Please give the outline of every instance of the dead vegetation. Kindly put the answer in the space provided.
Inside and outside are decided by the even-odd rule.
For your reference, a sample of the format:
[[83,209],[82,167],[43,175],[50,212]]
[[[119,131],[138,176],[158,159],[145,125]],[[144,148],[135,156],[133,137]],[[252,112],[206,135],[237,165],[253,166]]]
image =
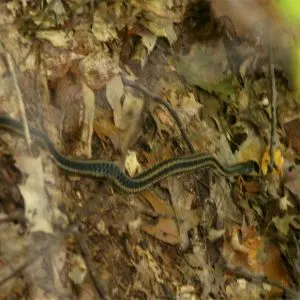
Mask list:
[[135,194],[122,193],[107,180],[68,174],[53,162],[47,150],[35,143],[28,130],[25,139],[0,127],[0,299],[234,299],[299,298],[299,186],[299,98],[293,89],[290,52],[296,37],[280,20],[270,1],[247,0],[233,8],[232,1],[141,0],[83,1],[70,0],[28,1],[11,0],[0,3],[0,111],[22,121],[25,126],[38,128],[46,133],[61,152],[75,159],[99,158],[114,161],[132,177],[166,159],[194,152],[210,153],[226,164],[255,160],[260,167],[259,174],[227,178],[208,169],[191,174],[169,177],[145,191]]

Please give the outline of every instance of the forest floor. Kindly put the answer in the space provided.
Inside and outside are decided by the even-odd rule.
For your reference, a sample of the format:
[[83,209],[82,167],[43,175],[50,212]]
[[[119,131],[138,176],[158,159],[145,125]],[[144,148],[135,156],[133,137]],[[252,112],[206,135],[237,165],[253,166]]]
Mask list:
[[[258,13],[252,9],[251,20],[247,10],[237,13],[212,1],[137,1],[39,1],[4,1],[0,6],[0,113],[22,121],[25,128],[36,128],[45,133],[62,155],[70,157],[71,161],[93,159],[112,161],[129,176],[133,177],[166,159],[185,157],[193,152],[207,154],[212,167],[166,177],[138,194],[123,191],[107,178],[96,178],[66,171],[54,161],[49,145],[39,144],[32,129],[25,138],[4,127],[0,120],[0,299],[280,299],[285,295],[291,299],[299,299],[298,291],[300,274],[299,230],[300,169],[296,162],[300,157],[300,99],[293,90],[293,80],[289,66],[291,42],[281,28],[270,21],[271,29],[266,33]],[[221,168],[249,161],[257,162],[257,173],[226,175]],[[249,22],[257,24],[248,30]],[[258,12],[264,8],[256,6]]]

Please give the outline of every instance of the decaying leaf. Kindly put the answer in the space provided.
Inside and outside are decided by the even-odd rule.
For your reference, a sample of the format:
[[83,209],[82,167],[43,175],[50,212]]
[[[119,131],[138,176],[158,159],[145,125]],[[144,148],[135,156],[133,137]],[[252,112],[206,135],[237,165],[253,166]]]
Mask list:
[[[280,176],[282,175],[282,168],[284,161],[284,159],[279,148],[275,148],[274,155],[274,162],[275,166],[274,167],[273,174],[276,174]],[[266,147],[262,157],[261,168],[263,175],[266,175],[268,172],[268,167],[270,162],[270,158],[269,147]]]
[[120,76],[115,76],[110,80],[106,86],[106,96],[110,105],[113,110],[114,114],[114,121],[116,126],[121,129],[124,129],[124,125],[122,121],[122,105],[121,101],[124,94],[124,89],[122,81]]
[[[176,122],[169,112],[144,95],[139,85],[143,85],[169,102],[180,118],[196,151],[210,153],[226,164],[255,160],[265,174],[269,163],[268,150],[262,153],[270,136],[271,118],[270,99],[265,98],[269,90],[268,55],[267,43],[272,44],[278,105],[276,110],[281,127],[276,129],[280,150],[291,145],[294,151],[290,158],[292,166],[299,151],[299,100],[287,86],[286,74],[298,65],[290,66],[292,49],[298,44],[294,39],[299,33],[280,26],[282,18],[277,19],[272,0],[221,0],[201,1],[175,0],[61,1],[46,0],[42,4],[37,1],[5,1],[0,7],[0,73],[1,77],[0,106],[4,114],[17,111],[23,101],[30,126],[42,130],[59,150],[71,159],[85,159],[94,156],[91,149],[99,151],[98,144],[92,143],[93,129],[101,140],[100,156],[117,160],[128,152],[124,170],[131,176],[137,175],[141,168],[137,158],[148,167],[187,151]],[[62,224],[64,228],[68,221],[56,206],[56,198],[61,209],[69,212],[71,221],[80,222],[80,229],[87,239],[96,268],[96,277],[104,279],[104,298],[210,298],[249,299],[268,298],[275,288],[226,275],[221,271],[220,261],[278,282],[287,287],[291,284],[278,247],[288,256],[293,256],[289,262],[294,268],[292,278],[296,287],[299,273],[297,251],[291,247],[291,237],[298,243],[296,231],[300,228],[297,201],[300,196],[299,167],[286,171],[284,183],[281,176],[271,183],[264,177],[253,178],[256,174],[230,178],[210,172],[198,174],[197,198],[194,189],[195,185],[192,176],[174,176],[163,181],[140,194],[114,193],[110,190],[98,191],[107,182],[86,176],[75,179],[63,170],[49,176],[44,175],[40,158],[26,163],[25,180],[20,189],[24,198],[27,226],[0,222],[0,279],[17,269],[44,239],[51,243],[48,250],[18,278],[1,287],[2,296],[10,298],[30,297],[40,299],[47,297],[74,297],[75,293],[82,299],[99,297],[86,276],[88,271],[81,258],[71,254],[79,251],[72,237],[63,235],[59,248],[50,247],[57,242],[53,232],[59,232]],[[52,135],[52,126],[61,122],[66,129],[62,135],[68,137],[78,131],[78,145],[73,151],[59,143],[59,135]],[[284,156],[287,163],[287,152],[274,151],[276,167],[281,171]],[[126,77],[134,72],[136,88],[124,86],[120,73]],[[60,92],[56,89],[70,75],[72,89],[63,88]],[[0,155],[6,154],[6,135],[2,134],[1,128]],[[267,237],[275,232],[280,238],[275,246],[267,242]],[[9,187],[0,183],[0,198]],[[144,209],[138,198],[143,198],[151,208]],[[270,28],[270,38],[264,34],[266,21]],[[56,182],[50,197],[47,185]],[[156,186],[160,189],[161,197],[151,191]],[[273,214],[272,203],[281,214]],[[69,292],[71,280],[77,287]],[[9,69],[9,55],[15,67]],[[234,63],[241,66],[238,71],[231,67]],[[234,72],[242,75],[238,84]],[[177,251],[178,245],[187,252]],[[64,251],[67,240],[69,252]],[[44,168],[50,168],[47,159]],[[9,171],[0,169],[0,175]],[[78,130],[72,129],[79,122]],[[260,228],[260,234],[253,228]]]
[[78,70],[83,79],[87,86],[88,86],[93,90],[102,89],[108,82],[108,81],[117,75],[121,72],[119,65],[119,61],[117,57],[113,57],[109,54],[107,49],[101,49],[100,51],[91,54],[85,57],[79,62],[78,66]]
[[280,209],[284,211],[288,211],[286,210],[290,207],[294,207],[294,205],[289,201],[287,196],[285,196],[281,198],[279,202]]
[[46,31],[38,31],[37,34],[37,38],[46,40],[53,44],[56,47],[63,48],[67,49],[72,47],[73,46],[75,42],[74,41],[73,35],[70,31],[67,35],[65,31],[59,31],[50,30]]
[[196,297],[195,287],[190,285],[185,285],[180,287],[179,286],[177,293],[177,297],[180,299],[185,299],[194,300],[198,299]]
[[103,119],[100,121],[102,122],[94,121],[93,126],[93,128],[95,132],[100,139],[104,139],[105,137],[109,138],[109,139],[113,145],[115,150],[120,150],[120,141],[118,133],[117,128],[107,120]]
[[30,224],[31,230],[33,232],[40,231],[48,233],[53,233],[51,211],[51,207],[48,201],[48,198],[45,192],[44,181],[45,181],[44,174],[42,166],[42,161],[41,157],[36,159],[25,156],[21,156],[18,160],[18,165],[21,170],[29,175],[25,184],[20,186],[21,193],[24,199],[25,207],[25,214]]
[[98,41],[105,42],[114,39],[117,37],[116,27],[114,22],[110,22],[113,21],[113,20],[114,15],[108,15],[115,12],[109,11],[108,10],[108,6],[104,3],[100,3],[100,4],[97,10],[95,11],[94,16],[94,21],[92,31]]
[[141,131],[140,123],[141,123],[142,112],[144,107],[144,102],[140,99],[130,94],[126,93],[122,107],[122,117],[121,117],[123,133],[121,141],[121,150],[124,152],[135,143],[138,138]]
[[[26,259],[26,255],[29,248],[30,242],[29,237],[24,237],[19,234],[20,227],[16,224],[8,223],[0,223],[0,237],[1,241],[6,241],[0,243],[0,250],[1,254],[0,265],[0,278],[4,278],[12,273],[12,268],[17,268],[19,265],[24,263]],[[18,278],[14,277],[9,281],[5,284],[0,287],[0,292],[1,296],[5,296],[9,297],[16,282]]]
[[282,217],[277,217],[277,216],[272,218],[272,221],[279,232],[284,235],[287,235],[290,229],[290,225],[293,224],[294,221],[296,217],[297,216],[293,215],[286,214]]
[[[231,233],[226,234],[232,237],[239,233],[238,242],[240,246],[236,249],[232,245],[232,240],[228,241],[225,239],[222,252],[225,259],[230,266],[235,267],[241,267],[254,273],[267,276],[270,280],[274,280],[280,282],[285,286],[289,286],[289,277],[286,271],[282,266],[282,260],[280,256],[280,250],[271,244],[262,237],[257,234],[254,228],[247,227],[240,230],[236,227],[234,227]],[[277,293],[282,292],[275,288],[271,290]]]
[[70,270],[68,275],[71,280],[76,284],[79,285],[83,283],[85,278],[87,274],[87,268],[84,261],[81,256],[77,255],[72,255],[70,259]]
[[248,133],[247,139],[240,145],[239,149],[235,155],[238,162],[244,162],[250,160],[256,161],[259,166],[260,164],[263,151],[264,143],[261,138],[261,137],[256,134],[253,130],[249,130]]
[[300,119],[298,118],[293,120],[292,120],[285,123],[284,125],[286,133],[290,141],[292,147],[297,155],[300,157],[300,129],[299,131],[300,123]]
[[136,152],[132,151],[129,151],[126,156],[125,163],[125,168],[128,173],[132,178],[140,173],[142,168],[137,159]]
[[292,171],[286,174],[285,177],[285,186],[295,195],[300,199],[300,167],[298,166],[296,166],[296,167],[292,169]]
[[149,202],[158,216],[158,222],[154,225],[143,225],[142,230],[155,237],[167,243],[172,244],[181,244],[182,248],[186,248],[189,243],[188,234],[189,230],[196,227],[199,223],[201,219],[201,210],[197,209],[192,210],[182,209],[176,209],[176,215],[173,209],[170,205],[163,201],[153,192],[148,191],[144,191],[142,194],[145,200]]
[[157,37],[153,34],[149,32],[143,32],[139,34],[142,36],[142,41],[143,45],[147,48],[148,52],[148,54],[150,54],[154,48],[156,43]]
[[260,1],[262,0],[246,0],[237,2],[233,0],[224,0],[220,1],[216,0],[212,0],[212,8],[217,17],[225,16],[229,17],[229,18],[235,27],[238,35],[242,36],[246,33],[248,29],[262,29],[259,27],[263,26],[264,22],[270,21],[271,19],[276,17],[276,13],[272,4],[272,0]]
[[206,44],[196,44],[192,46],[190,52],[186,55],[181,56],[176,62],[176,68],[179,74],[181,74],[190,84],[198,86],[209,92],[213,92],[219,95],[220,98],[227,102],[230,97],[234,97],[237,89],[232,82],[233,76],[227,73],[227,64],[226,66],[227,59],[224,47],[221,41],[216,41]]
[[161,200],[154,192],[149,191],[145,191],[141,193],[147,202],[148,201],[153,208],[155,212],[159,215],[166,216],[164,217],[159,217],[158,221],[156,225],[142,225],[142,230],[155,237],[167,243],[172,244],[178,244],[181,242],[179,230],[176,223],[174,219],[174,212],[171,206],[166,203],[166,202]]

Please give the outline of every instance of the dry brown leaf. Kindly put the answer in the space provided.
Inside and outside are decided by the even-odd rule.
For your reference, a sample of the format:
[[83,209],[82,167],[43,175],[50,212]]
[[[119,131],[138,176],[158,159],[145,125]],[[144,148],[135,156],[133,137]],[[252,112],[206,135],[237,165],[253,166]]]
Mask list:
[[258,181],[246,181],[244,182],[243,183],[243,187],[244,185],[245,192],[252,193],[257,193],[261,192],[262,188],[260,182]]
[[284,124],[285,131],[293,149],[296,153],[298,157],[299,159],[300,157],[300,129],[299,131],[300,125],[300,119],[298,118]]
[[157,38],[155,35],[150,32],[146,31],[141,31],[139,35],[141,35],[142,39],[142,41],[143,45],[147,48],[148,54],[149,55],[151,53],[155,46]]
[[287,210],[290,206],[291,208],[295,206],[288,200],[288,196],[286,194],[285,196],[280,198],[279,202],[279,206],[282,211],[287,211]]
[[44,180],[45,180],[41,157],[38,157],[37,159],[26,156],[19,156],[17,162],[18,167],[25,173],[29,175],[25,183],[19,186],[22,195],[24,199],[25,207],[25,214],[28,221],[30,225],[31,232],[39,231],[49,233],[53,233],[52,220],[52,214],[53,212],[49,203],[47,194],[45,193]]
[[109,138],[113,145],[115,150],[120,150],[120,142],[118,132],[116,127],[108,121],[104,119],[102,119],[101,122],[95,121],[94,120],[93,127],[93,128],[98,137],[102,140],[104,140],[105,137]]
[[132,5],[146,12],[148,17],[152,19],[160,19],[164,20],[165,19],[170,20],[173,22],[179,22],[184,16],[185,10],[188,3],[188,1],[187,0],[183,0],[178,2],[166,0],[154,0],[150,2],[146,1],[132,0]]
[[188,285],[183,285],[178,288],[176,297],[179,299],[196,300],[197,298],[197,294],[194,286]]
[[[280,282],[287,287],[289,286],[289,277],[287,271],[282,267],[283,262],[281,258],[279,249],[266,241],[263,237],[259,235],[253,227],[246,227],[241,230],[237,227],[234,227],[229,235],[231,239],[225,239],[222,252],[223,256],[229,265],[236,267],[242,267],[256,274],[265,275],[268,279]],[[233,235],[236,235],[241,232],[238,249],[235,249],[232,244],[232,240]],[[272,292],[279,292],[275,289],[272,289]],[[243,251],[239,251],[242,246]]]
[[174,221],[169,219],[159,218],[158,223],[155,225],[143,225],[141,228],[142,230],[156,238],[162,241],[172,245],[177,245],[181,242],[180,235],[178,231],[178,229]]
[[181,212],[190,210],[192,206],[192,204],[195,199],[195,195],[186,190],[182,180],[179,180],[176,176],[172,176],[167,178],[168,182],[169,190],[171,198],[172,203],[178,217],[182,217],[180,214]]
[[[4,278],[12,273],[12,269],[16,268],[22,264],[26,261],[26,254],[28,250],[30,243],[30,237],[25,235],[25,236],[20,235],[20,226],[12,223],[0,223],[0,241],[1,239],[0,247],[0,251],[1,255],[0,260],[0,278]],[[0,293],[1,297],[10,298],[12,289],[18,277],[14,277],[9,281],[0,287]]]
[[87,86],[93,90],[98,90],[104,87],[109,81],[109,80],[118,75],[121,71],[119,65],[119,61],[117,57],[112,57],[108,52],[108,50],[104,49],[102,50],[84,57],[78,64],[78,70],[83,79]]
[[281,217],[277,216],[272,218],[272,222],[273,222],[276,228],[279,232],[281,234],[285,236],[287,236],[290,229],[290,226],[293,225],[294,221],[298,218],[297,217],[296,215],[291,215],[286,213],[285,215]]
[[149,203],[157,214],[167,215],[171,217],[175,216],[174,215],[174,212],[171,206],[164,201],[159,198],[156,193],[150,190],[146,190],[142,192],[141,193],[141,194],[145,200]]
[[180,103],[179,102],[178,112],[180,116],[183,123],[185,123],[189,122],[191,118],[196,117],[198,120],[199,115],[199,111],[201,107],[201,104],[197,102],[194,93],[193,93],[190,92],[182,96]]
[[135,142],[138,137],[141,127],[137,125],[139,125],[144,104],[140,99],[128,93],[124,94],[124,88],[123,83],[120,76],[116,76],[111,79],[107,85],[106,90],[106,95],[109,103],[113,110],[114,122],[117,127],[122,130],[121,149],[123,153]]
[[99,4],[99,5],[95,11],[94,16],[92,31],[96,39],[101,42],[107,42],[116,38],[117,38],[116,26],[116,22],[112,22],[114,18],[114,14],[115,12],[111,10],[108,10],[107,4],[103,2]]
[[[143,225],[142,230],[155,237],[167,243],[172,244],[180,244],[185,249],[189,242],[188,233],[189,230],[195,227],[200,223],[201,219],[201,209],[187,210],[183,208],[177,208],[176,216],[172,207],[164,201],[161,200],[154,192],[150,191],[143,191],[142,194],[145,199],[150,203],[156,213],[164,216],[160,217],[156,225]],[[177,219],[181,220],[180,222],[176,222],[176,220],[174,219],[175,215]],[[188,206],[190,207],[191,204],[189,200]],[[168,219],[169,215],[172,219]]]
[[203,122],[196,120],[198,121],[192,121],[189,126],[189,134],[194,146],[197,150],[198,151],[204,153],[216,153],[217,148],[220,148],[219,144],[220,136],[218,132],[214,128],[209,126],[205,121],[201,121]]
[[78,297],[78,300],[96,300],[98,296],[97,297],[97,292],[93,283],[91,282],[85,282],[81,285]]
[[298,166],[296,166],[292,171],[286,174],[285,179],[285,186],[295,195],[300,199],[300,167]]
[[225,71],[228,67],[226,53],[222,41],[218,40],[210,41],[206,43],[195,43],[190,49],[188,54],[180,56],[179,58],[175,63],[177,72],[184,77],[189,84],[198,86],[206,91],[215,93],[226,102],[234,96],[239,86],[233,86],[233,75]]
[[170,158],[174,157],[174,153],[170,144],[169,143],[163,147],[161,145],[157,144],[156,144],[153,146],[157,145],[159,149],[154,148],[152,152],[147,152],[143,151],[143,153],[148,162],[148,167],[154,166],[155,164],[160,162],[164,160],[170,159]]
[[272,3],[273,0],[245,0],[241,1],[229,0],[212,0],[212,9],[217,17],[228,16],[235,27],[238,36],[242,36],[246,33],[249,28],[254,29],[261,29],[261,28],[265,22],[270,21],[275,24],[278,20],[278,15]]
[[238,152],[235,153],[237,163],[238,162],[245,162],[251,160],[255,161],[259,166],[260,164],[263,151],[264,143],[261,138],[255,133],[251,130],[249,128],[247,138],[240,146]]
[[138,138],[142,128],[140,122],[141,124],[142,110],[143,112],[144,102],[130,94],[126,93],[124,101],[122,108],[122,120],[124,132],[123,131],[121,142],[121,149],[123,153],[132,145],[135,143]]
[[69,269],[68,275],[69,277],[75,284],[80,285],[83,283],[86,277],[88,271],[85,263],[82,257],[78,255],[74,254],[70,257],[69,261],[70,271]]
[[39,39],[47,40],[48,41],[54,46],[60,48],[69,49],[75,46],[75,41],[73,36],[73,32],[70,32],[66,33],[65,31],[49,30],[45,30],[43,31],[37,31],[35,36]]
[[121,101],[124,94],[124,88],[123,83],[120,76],[115,76],[107,83],[106,88],[106,96],[108,101],[110,105],[113,110],[114,118],[114,122],[117,127],[121,129],[122,129],[126,128],[123,122],[122,117],[122,105]]
[[[170,128],[174,128],[174,123],[172,118],[171,117],[164,109],[160,107],[156,107],[154,111],[155,114],[160,122],[165,125],[169,127]],[[158,128],[159,132],[160,131],[162,130]]]
[[[166,217],[159,217],[157,225],[142,225],[141,229],[151,235],[160,240],[170,244],[178,244],[181,242],[180,233],[178,229],[177,225],[174,219],[169,219]],[[141,193],[143,197],[146,201],[150,203],[154,210],[158,214],[165,215],[174,218],[174,213],[172,207],[165,202],[160,199],[154,192],[148,190]]]

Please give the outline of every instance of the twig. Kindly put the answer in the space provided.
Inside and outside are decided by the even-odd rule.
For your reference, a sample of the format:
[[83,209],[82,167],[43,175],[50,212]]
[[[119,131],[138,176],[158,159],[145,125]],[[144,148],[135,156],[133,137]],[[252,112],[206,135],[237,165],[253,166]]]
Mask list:
[[19,104],[19,107],[21,115],[22,122],[24,126],[24,132],[28,148],[29,147],[30,148],[32,142],[31,139],[29,130],[28,123],[26,116],[25,107],[23,98],[20,87],[18,83],[17,76],[15,70],[13,61],[11,56],[10,53],[6,52],[6,57],[8,64],[10,72],[12,76],[16,91]]
[[77,231],[74,234],[76,238],[78,244],[82,255],[88,268],[89,273],[96,289],[100,297],[105,300],[110,299],[107,295],[104,288],[104,285],[98,277],[96,272],[92,261],[91,258],[90,252],[83,236]]
[[239,268],[232,268],[228,266],[225,266],[225,271],[230,274],[235,276],[243,278],[251,282],[260,284],[264,283],[280,289],[284,291],[286,293],[293,294],[296,292],[295,291],[289,288],[284,286],[284,285],[277,281],[269,279],[264,275],[258,275],[254,274],[243,268],[237,267]]
[[3,223],[9,222],[13,221],[26,222],[27,219],[26,218],[23,212],[15,212],[17,213],[13,213],[3,217],[0,217],[0,224]]
[[269,167],[268,165],[269,172],[273,172],[272,171],[274,167],[274,149],[276,145],[277,139],[276,133],[277,121],[277,116],[276,112],[277,104],[277,98],[276,83],[274,70],[273,57],[273,52],[270,39],[270,30],[268,33],[269,44],[268,42],[268,57],[269,71],[270,83],[271,105],[271,128],[270,143],[270,147],[269,152],[270,158]]
[[16,276],[20,275],[27,268],[38,259],[50,251],[54,246],[58,244],[63,237],[73,231],[73,228],[69,228],[63,232],[56,237],[55,242],[51,239],[42,247],[36,252],[32,254],[30,258],[23,264],[14,270],[12,273],[0,280],[0,287]]
[[154,100],[159,103],[166,108],[175,120],[180,131],[191,153],[195,153],[195,150],[191,142],[183,124],[177,113],[171,105],[170,103],[165,100],[142,85],[134,81],[132,81],[128,79],[124,76],[122,76],[122,80],[124,84],[140,91]]

